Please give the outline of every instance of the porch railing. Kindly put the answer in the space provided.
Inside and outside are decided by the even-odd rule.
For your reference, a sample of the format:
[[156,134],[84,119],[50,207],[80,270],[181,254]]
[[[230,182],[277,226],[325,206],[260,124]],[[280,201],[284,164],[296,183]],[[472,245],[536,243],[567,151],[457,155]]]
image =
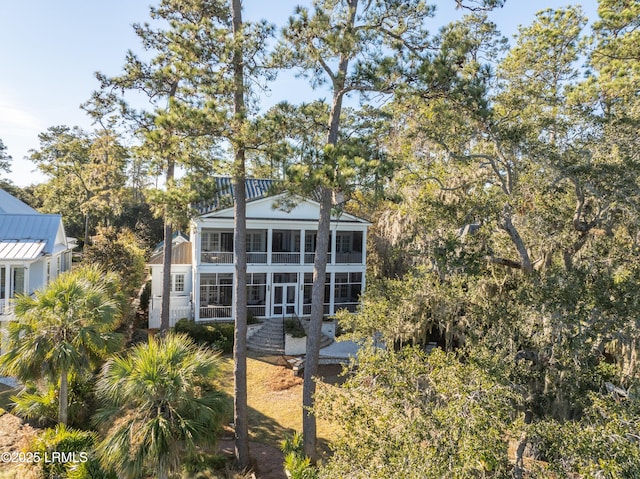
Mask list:
[[357,302],[351,302],[347,303],[346,302],[342,303],[336,303],[334,304],[334,308],[335,312],[345,309],[352,313],[356,311],[359,303]]
[[232,319],[232,306],[212,305],[200,307],[200,319]]
[[247,308],[248,314],[250,314],[255,317],[265,317],[266,315],[266,306],[264,305],[248,305]]
[[[303,306],[303,310],[302,315],[306,316],[311,314],[311,304],[304,304]],[[330,306],[329,302],[324,304],[323,314],[326,315],[330,314]]]

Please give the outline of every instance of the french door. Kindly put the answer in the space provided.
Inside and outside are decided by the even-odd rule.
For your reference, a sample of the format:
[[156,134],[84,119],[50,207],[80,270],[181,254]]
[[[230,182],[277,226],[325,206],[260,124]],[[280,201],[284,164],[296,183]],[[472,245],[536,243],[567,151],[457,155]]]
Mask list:
[[272,309],[272,316],[292,315],[297,314],[298,294],[298,287],[297,283],[282,283],[280,284],[273,284]]

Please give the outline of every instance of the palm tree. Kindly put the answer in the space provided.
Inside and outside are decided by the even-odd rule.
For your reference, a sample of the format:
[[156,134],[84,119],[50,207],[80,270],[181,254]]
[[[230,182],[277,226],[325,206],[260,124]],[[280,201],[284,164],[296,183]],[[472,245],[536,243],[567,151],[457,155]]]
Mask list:
[[211,380],[218,369],[219,360],[217,355],[205,348],[199,347],[185,335],[169,334],[158,340],[151,338],[148,343],[135,346],[128,355],[112,358],[104,365],[97,383],[97,394],[106,404],[94,417],[97,424],[103,428],[105,438],[97,448],[104,465],[115,469],[121,477],[138,478],[151,469],[157,479],[165,479],[180,468],[182,459],[198,447],[212,446],[216,439],[216,431],[226,415],[228,404],[226,397],[212,386]]
[[120,304],[113,299],[117,282],[116,276],[93,267],[89,267],[63,273],[43,289],[39,290],[32,296],[22,295],[16,298],[15,307],[16,321],[9,323],[7,352],[0,357],[0,368],[4,374],[14,376],[23,381],[47,379],[58,386],[58,422],[67,425],[68,412],[69,374],[81,374],[93,371],[110,354],[120,349],[122,345],[122,336],[114,332],[119,322]]

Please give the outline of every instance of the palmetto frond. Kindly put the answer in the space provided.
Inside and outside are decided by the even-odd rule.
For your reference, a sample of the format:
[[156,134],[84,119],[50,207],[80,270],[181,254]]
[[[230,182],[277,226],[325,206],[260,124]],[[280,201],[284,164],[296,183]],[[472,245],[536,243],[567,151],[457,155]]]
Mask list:
[[98,411],[93,419],[107,431],[99,449],[103,462],[132,477],[136,477],[145,467],[166,471],[176,470],[186,452],[193,450],[196,446],[211,445],[216,441],[216,431],[224,417],[228,404],[225,396],[211,387],[211,380],[218,368],[218,357],[210,351],[197,346],[187,336],[171,334],[159,340],[150,339],[149,343],[135,346],[127,355],[113,358],[104,365],[97,386],[98,395],[104,399],[106,407]]

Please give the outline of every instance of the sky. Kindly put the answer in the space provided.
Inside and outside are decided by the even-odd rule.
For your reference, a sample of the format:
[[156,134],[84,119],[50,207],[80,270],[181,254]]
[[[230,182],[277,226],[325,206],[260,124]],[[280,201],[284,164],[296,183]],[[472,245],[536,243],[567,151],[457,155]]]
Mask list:
[[[0,137],[13,159],[10,178],[18,187],[46,181],[36,170],[33,163],[25,158],[30,150],[39,148],[38,134],[50,127],[58,125],[78,126],[90,131],[93,127],[89,118],[79,107],[99,85],[93,73],[100,71],[109,75],[117,75],[121,70],[127,50],[141,51],[140,43],[132,28],[133,23],[144,23],[148,18],[150,0],[1,0],[0,5]],[[580,3],[590,20],[596,17],[597,0],[506,0],[505,6],[493,12],[490,17],[505,36],[512,38],[519,25],[527,25],[532,22],[537,11],[547,8],[557,8]],[[303,79],[297,79],[290,75],[281,75],[270,87],[271,92],[262,99],[263,107],[284,100],[295,103],[326,97],[326,92],[312,90]],[[265,19],[277,25],[283,25],[296,6],[306,0],[244,0],[244,20]],[[438,13],[431,28],[435,31],[439,25],[455,19],[458,14],[452,7],[454,0],[437,0]]]

